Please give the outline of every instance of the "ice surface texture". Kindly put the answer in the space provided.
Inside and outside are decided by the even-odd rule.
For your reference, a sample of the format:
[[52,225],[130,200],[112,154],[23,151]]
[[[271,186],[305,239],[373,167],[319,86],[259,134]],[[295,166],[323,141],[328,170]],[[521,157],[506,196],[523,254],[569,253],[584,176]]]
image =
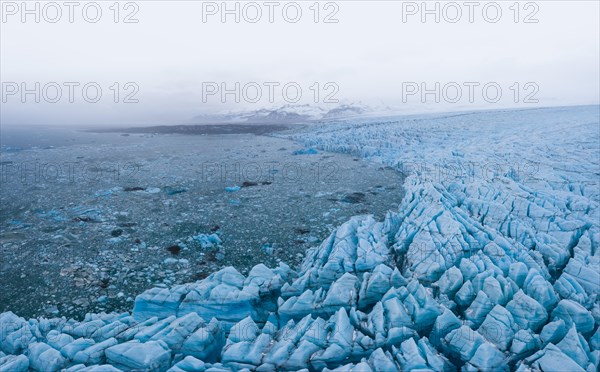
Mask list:
[[598,251],[600,239],[600,125],[598,106],[429,116],[365,122],[330,123],[305,129],[294,138],[310,148],[351,153],[406,172],[405,197],[398,211],[391,211],[383,221],[358,215],[337,228],[324,242],[308,251],[302,266],[295,271],[283,264],[273,269],[257,264],[246,277],[229,266],[196,283],[148,290],[137,297],[132,314],[90,314],[81,322],[63,319],[24,319],[9,312],[0,315],[0,370],[79,371],[186,371],[335,369],[341,371],[442,370],[597,371],[600,363],[600,257]]

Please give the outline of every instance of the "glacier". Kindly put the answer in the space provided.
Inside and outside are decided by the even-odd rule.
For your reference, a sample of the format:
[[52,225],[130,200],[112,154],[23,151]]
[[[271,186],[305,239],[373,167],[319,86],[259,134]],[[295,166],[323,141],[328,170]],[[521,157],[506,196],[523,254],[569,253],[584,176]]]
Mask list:
[[319,245],[310,249],[301,265],[294,269],[283,263],[273,269],[259,263],[245,276],[229,266],[199,281],[167,288],[152,288],[137,296],[131,313],[89,314],[81,321],[63,318],[25,319],[10,312],[0,313],[0,371],[161,371],[304,370],[369,371],[415,370],[424,371],[597,371],[600,363],[600,112],[598,106],[573,107],[424,115],[329,122],[307,126],[284,135],[311,149],[352,154],[404,173],[404,197],[400,206],[380,221],[369,215],[355,216],[338,227]]

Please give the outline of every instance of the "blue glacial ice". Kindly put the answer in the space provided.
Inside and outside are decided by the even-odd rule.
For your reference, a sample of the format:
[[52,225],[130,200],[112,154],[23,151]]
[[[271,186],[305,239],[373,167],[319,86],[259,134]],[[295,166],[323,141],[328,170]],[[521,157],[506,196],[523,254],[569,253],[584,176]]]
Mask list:
[[215,233],[211,234],[199,234],[192,237],[195,241],[199,243],[202,248],[210,248],[221,245],[222,241],[219,236]]
[[10,312],[0,314],[0,370],[23,371],[180,371],[285,370],[386,371],[394,370],[469,371],[598,371],[600,360],[600,206],[600,125],[598,106],[420,116],[334,123],[302,129],[292,137],[308,148],[349,153],[405,172],[405,196],[399,208],[379,221],[368,215],[354,217],[334,230],[321,244],[309,250],[301,266],[294,269],[282,263],[273,269],[258,264],[245,276],[230,266],[199,281],[168,288],[152,288],[137,296],[132,313],[88,314],[83,321],[41,318],[26,320]]
[[316,149],[312,148],[307,148],[305,149],[299,149],[292,152],[293,155],[313,155],[318,154],[318,151]]

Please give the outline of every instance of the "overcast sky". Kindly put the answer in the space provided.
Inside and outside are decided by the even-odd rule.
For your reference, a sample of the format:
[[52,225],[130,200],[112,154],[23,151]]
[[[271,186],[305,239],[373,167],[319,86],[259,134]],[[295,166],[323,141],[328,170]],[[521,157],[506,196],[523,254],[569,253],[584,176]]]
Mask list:
[[[509,107],[531,107],[537,104],[525,100],[537,100],[540,106],[595,104],[599,103],[599,3],[595,1],[539,1],[517,10],[509,8],[514,2],[499,2],[502,13],[496,23],[495,6],[488,6],[485,15],[482,2],[472,10],[473,22],[469,20],[469,8],[461,5],[462,17],[455,23],[457,9],[440,2],[440,23],[431,15],[422,23],[422,13],[406,2],[378,1],[340,1],[327,5],[322,1],[316,24],[313,2],[299,2],[302,13],[297,23],[287,22],[282,13],[285,2],[279,3],[273,10],[274,23],[269,22],[269,7],[257,1],[263,14],[256,24],[248,22],[256,17],[256,8],[240,3],[240,24],[230,14],[223,24],[220,12],[205,2],[183,1],[138,1],[126,8],[122,2],[118,17],[110,7],[114,2],[98,2],[103,13],[96,24],[86,21],[82,14],[83,3],[73,11],[74,23],[69,22],[69,9],[61,5],[62,16],[55,24],[47,21],[56,18],[56,10],[41,3],[40,24],[30,15],[22,22],[21,4],[3,1],[0,43],[0,63],[3,97],[1,116],[3,124],[31,124],[127,125],[189,122],[196,115],[283,105],[295,98],[293,94],[283,95],[282,86],[289,82],[303,89],[298,104],[311,103],[319,90],[318,105],[332,107],[323,100],[330,93],[342,103],[356,102],[408,112],[460,110]],[[232,88],[236,82],[261,86],[264,97],[255,103],[252,85],[238,104],[230,94],[223,103],[219,94],[203,96],[205,82],[223,83]],[[422,97],[420,93],[407,94],[407,90],[424,85],[434,90],[436,81],[447,88],[437,103],[433,94]],[[92,82],[102,89],[102,96],[97,103],[87,103],[82,96],[82,85]],[[19,91],[12,95],[15,87],[34,89],[36,81],[47,88],[36,104],[34,94],[25,95],[25,104]],[[62,95],[57,103],[46,102],[55,99],[55,84],[62,86]],[[65,82],[75,82],[73,103],[69,103],[69,89]],[[274,102],[269,102],[267,82],[280,83],[272,89]],[[287,19],[294,20],[296,6],[287,6]],[[503,89],[499,102],[493,102],[495,86]],[[139,103],[124,103],[126,96],[133,92]],[[469,88],[463,83],[474,83],[472,102],[468,100]],[[95,7],[88,6],[88,19],[95,19]],[[461,99],[456,102],[456,85],[463,87]],[[125,17],[131,13],[138,23],[124,23]],[[494,83],[485,96],[482,87],[487,83]],[[324,23],[327,15],[338,23]],[[94,99],[93,88],[86,97]]]

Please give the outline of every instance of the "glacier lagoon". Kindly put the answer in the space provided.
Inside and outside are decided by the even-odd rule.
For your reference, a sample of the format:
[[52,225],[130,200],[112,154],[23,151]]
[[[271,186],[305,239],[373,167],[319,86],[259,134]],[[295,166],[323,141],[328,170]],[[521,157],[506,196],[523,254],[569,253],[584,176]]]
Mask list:
[[[425,115],[316,123],[273,134],[296,143],[296,149],[316,149],[297,156],[308,157],[331,153],[349,154],[350,164],[379,164],[386,170],[394,169],[402,183],[401,192],[378,187],[379,194],[400,193],[399,206],[384,205],[385,216],[369,205],[334,226],[330,234],[307,249],[299,266],[286,258],[257,264],[243,273],[231,265],[196,281],[148,289],[137,296],[128,312],[88,313],[83,320],[49,316],[27,319],[11,308],[0,315],[0,370],[136,371],[323,370],[357,371],[428,370],[597,371],[600,360],[600,256],[600,115],[598,106],[554,108]],[[177,184],[168,190],[151,185],[135,191],[111,190],[115,193],[147,193],[159,188],[165,198],[187,194],[189,186]],[[357,170],[353,178],[340,181],[344,185],[356,183],[365,173]],[[224,190],[226,198],[253,187]],[[338,198],[354,201],[359,197],[346,192]]]
[[[391,205],[398,205],[402,196],[402,176],[390,168],[373,162],[362,162],[350,155],[321,152],[305,155],[293,155],[305,147],[286,139],[242,133],[225,135],[133,134],[124,137],[118,133],[84,133],[72,130],[63,132],[63,137],[75,139],[76,143],[66,146],[61,142],[29,141],[38,147],[2,153],[1,232],[3,260],[0,264],[0,311],[11,310],[28,317],[45,316],[63,316],[81,319],[89,312],[130,311],[135,296],[149,288],[193,282],[231,264],[244,275],[259,262],[275,267],[281,260],[294,267],[301,262],[307,249],[324,239],[341,223],[356,214],[373,213],[383,218]],[[350,184],[344,181],[361,171],[361,178]],[[47,131],[55,136],[62,131]]]

